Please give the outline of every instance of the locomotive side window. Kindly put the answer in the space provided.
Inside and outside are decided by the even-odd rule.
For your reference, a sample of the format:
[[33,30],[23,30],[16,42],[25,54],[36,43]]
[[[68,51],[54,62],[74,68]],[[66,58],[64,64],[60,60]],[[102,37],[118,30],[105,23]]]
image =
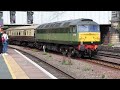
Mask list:
[[76,27],[73,27],[73,33],[76,33]]
[[72,31],[72,26],[70,29],[70,33],[72,33],[73,29]]

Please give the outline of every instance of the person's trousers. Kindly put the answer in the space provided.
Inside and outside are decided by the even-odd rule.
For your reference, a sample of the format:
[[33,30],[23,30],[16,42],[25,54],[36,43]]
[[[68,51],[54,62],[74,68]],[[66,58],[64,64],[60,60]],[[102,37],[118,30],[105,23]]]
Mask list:
[[8,48],[8,44],[9,43],[5,42],[3,44],[3,53],[6,53]]
[[0,43],[0,55],[3,51],[3,45],[4,44]]

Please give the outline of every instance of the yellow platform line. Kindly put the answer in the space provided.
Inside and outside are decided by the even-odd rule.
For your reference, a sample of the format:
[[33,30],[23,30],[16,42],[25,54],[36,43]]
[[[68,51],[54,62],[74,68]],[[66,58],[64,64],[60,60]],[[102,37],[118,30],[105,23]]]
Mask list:
[[29,78],[26,74],[16,62],[10,55],[6,55],[2,54],[3,57],[5,62],[6,63],[9,70],[13,79],[29,79]]
[[11,75],[12,75],[12,78],[15,79],[16,79],[16,77],[13,72],[5,56],[5,55],[2,54],[3,57],[5,62],[6,63]]

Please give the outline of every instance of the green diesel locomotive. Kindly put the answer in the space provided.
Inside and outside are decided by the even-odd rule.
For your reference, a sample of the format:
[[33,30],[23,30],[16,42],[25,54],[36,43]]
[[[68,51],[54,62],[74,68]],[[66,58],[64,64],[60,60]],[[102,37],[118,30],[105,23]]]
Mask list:
[[99,24],[98,24],[91,19],[76,19],[74,20],[70,20],[55,22],[51,23],[43,24],[36,28],[35,33],[35,46],[40,49],[43,49],[43,45],[44,46],[46,50],[50,50],[57,51],[63,53],[67,54],[65,55],[71,55],[69,56],[76,55],[81,57],[82,56],[88,55],[87,56],[91,57],[97,54],[97,51],[98,45],[100,42],[100,31]]

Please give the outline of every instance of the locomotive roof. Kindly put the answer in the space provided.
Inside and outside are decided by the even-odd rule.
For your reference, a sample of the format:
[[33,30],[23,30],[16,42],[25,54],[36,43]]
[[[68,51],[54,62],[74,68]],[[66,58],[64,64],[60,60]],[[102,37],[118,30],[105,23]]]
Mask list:
[[72,25],[77,25],[90,24],[98,24],[91,19],[87,19],[81,18],[83,19],[77,19],[71,20],[61,21],[49,23],[43,24],[36,28],[37,29],[42,29],[53,28],[57,28],[68,27]]
[[40,25],[34,25],[30,26],[23,26],[13,27],[6,30],[14,30],[12,29],[16,30],[20,30],[23,29],[21,30],[25,29],[23,30],[28,29],[35,29]]

